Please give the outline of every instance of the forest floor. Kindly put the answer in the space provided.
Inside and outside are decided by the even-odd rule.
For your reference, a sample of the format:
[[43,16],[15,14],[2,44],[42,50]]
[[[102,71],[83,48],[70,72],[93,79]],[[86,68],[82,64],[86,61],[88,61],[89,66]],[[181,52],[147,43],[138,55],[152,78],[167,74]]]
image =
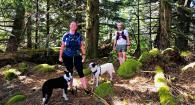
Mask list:
[[[114,96],[111,96],[104,98],[110,105],[160,105],[159,99],[158,95],[157,90],[154,85],[154,74],[141,72],[130,79],[126,80],[121,78],[114,74],[113,87],[114,85]],[[0,105],[4,105],[12,94],[19,92],[23,94],[27,97],[24,101],[14,104],[16,105],[40,105],[42,100],[42,94],[41,89],[43,82],[49,79],[61,76],[64,73],[62,69],[58,68],[55,72],[43,73],[39,73],[32,71],[32,67],[36,65],[29,62],[30,70],[26,73],[11,81],[5,81],[2,74],[0,69]],[[195,75],[188,74],[183,76],[181,76],[179,72],[175,71],[176,72],[167,73],[168,77],[175,77],[175,81],[170,82],[169,84],[178,104],[183,105],[195,105],[195,100],[189,96],[195,96]],[[68,92],[68,96],[69,100],[65,102],[62,97],[62,91],[63,90],[59,89],[54,90],[51,98],[48,105],[104,105],[98,98],[93,95],[87,95],[80,89],[76,92],[78,93],[74,95]],[[79,86],[79,77],[75,71],[74,80],[74,86]],[[91,88],[93,87],[92,82],[92,74],[86,77],[89,81],[89,84]],[[107,80],[110,76],[106,74],[101,77],[100,82]],[[17,65],[11,65],[13,68]]]

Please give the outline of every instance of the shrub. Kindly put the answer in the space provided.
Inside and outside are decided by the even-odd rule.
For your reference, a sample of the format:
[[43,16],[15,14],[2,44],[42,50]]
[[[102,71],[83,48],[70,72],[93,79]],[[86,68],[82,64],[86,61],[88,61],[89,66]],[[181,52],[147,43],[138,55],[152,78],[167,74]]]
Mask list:
[[14,96],[13,96],[8,100],[7,105],[11,105],[24,100],[26,99],[26,96],[22,95],[16,95]]
[[101,84],[95,89],[95,93],[99,96],[103,98],[107,96],[114,95],[114,90],[111,83],[109,82],[105,82]]
[[176,105],[175,100],[171,92],[170,91],[169,87],[168,87],[166,79],[163,72],[163,69],[158,66],[156,68],[156,74],[154,78],[155,86],[157,89],[159,94],[160,100],[161,105]]
[[109,55],[109,60],[112,61],[115,59],[117,59],[117,52],[115,51],[111,51]]
[[51,72],[55,70],[55,66],[53,66],[46,64],[40,64],[34,67],[33,68],[32,70],[34,71],[45,72]]
[[123,78],[127,79],[134,75],[140,68],[142,64],[138,61],[133,59],[127,59],[119,68],[117,72],[117,74]]
[[22,73],[26,72],[28,70],[28,66],[27,63],[23,62],[21,63],[19,63],[18,66],[18,70]]

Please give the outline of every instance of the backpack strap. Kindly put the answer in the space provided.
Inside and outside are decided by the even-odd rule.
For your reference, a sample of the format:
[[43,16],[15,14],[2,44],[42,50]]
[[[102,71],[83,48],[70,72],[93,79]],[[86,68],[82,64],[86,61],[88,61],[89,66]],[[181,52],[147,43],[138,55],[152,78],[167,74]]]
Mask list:
[[117,30],[117,35],[116,40],[118,40],[121,35],[123,39],[127,40],[127,36],[125,34],[124,36],[124,31],[121,32],[123,33],[119,33]]

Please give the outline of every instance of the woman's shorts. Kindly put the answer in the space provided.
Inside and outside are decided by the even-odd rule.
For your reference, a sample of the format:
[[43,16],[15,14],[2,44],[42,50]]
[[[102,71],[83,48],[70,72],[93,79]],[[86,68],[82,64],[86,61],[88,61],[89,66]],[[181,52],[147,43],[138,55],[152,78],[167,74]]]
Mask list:
[[116,45],[116,50],[119,52],[125,52],[127,50],[127,46],[125,45]]

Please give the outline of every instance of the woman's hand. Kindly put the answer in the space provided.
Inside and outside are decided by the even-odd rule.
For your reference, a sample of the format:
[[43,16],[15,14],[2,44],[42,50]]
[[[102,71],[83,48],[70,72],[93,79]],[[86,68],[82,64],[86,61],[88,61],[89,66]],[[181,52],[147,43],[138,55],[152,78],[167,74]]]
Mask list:
[[116,47],[114,45],[113,50],[114,51],[116,51]]
[[63,62],[63,61],[62,57],[59,57],[59,61],[62,62]]
[[86,55],[82,55],[82,63],[84,63],[86,59]]
[[130,49],[130,46],[128,44],[127,49]]

